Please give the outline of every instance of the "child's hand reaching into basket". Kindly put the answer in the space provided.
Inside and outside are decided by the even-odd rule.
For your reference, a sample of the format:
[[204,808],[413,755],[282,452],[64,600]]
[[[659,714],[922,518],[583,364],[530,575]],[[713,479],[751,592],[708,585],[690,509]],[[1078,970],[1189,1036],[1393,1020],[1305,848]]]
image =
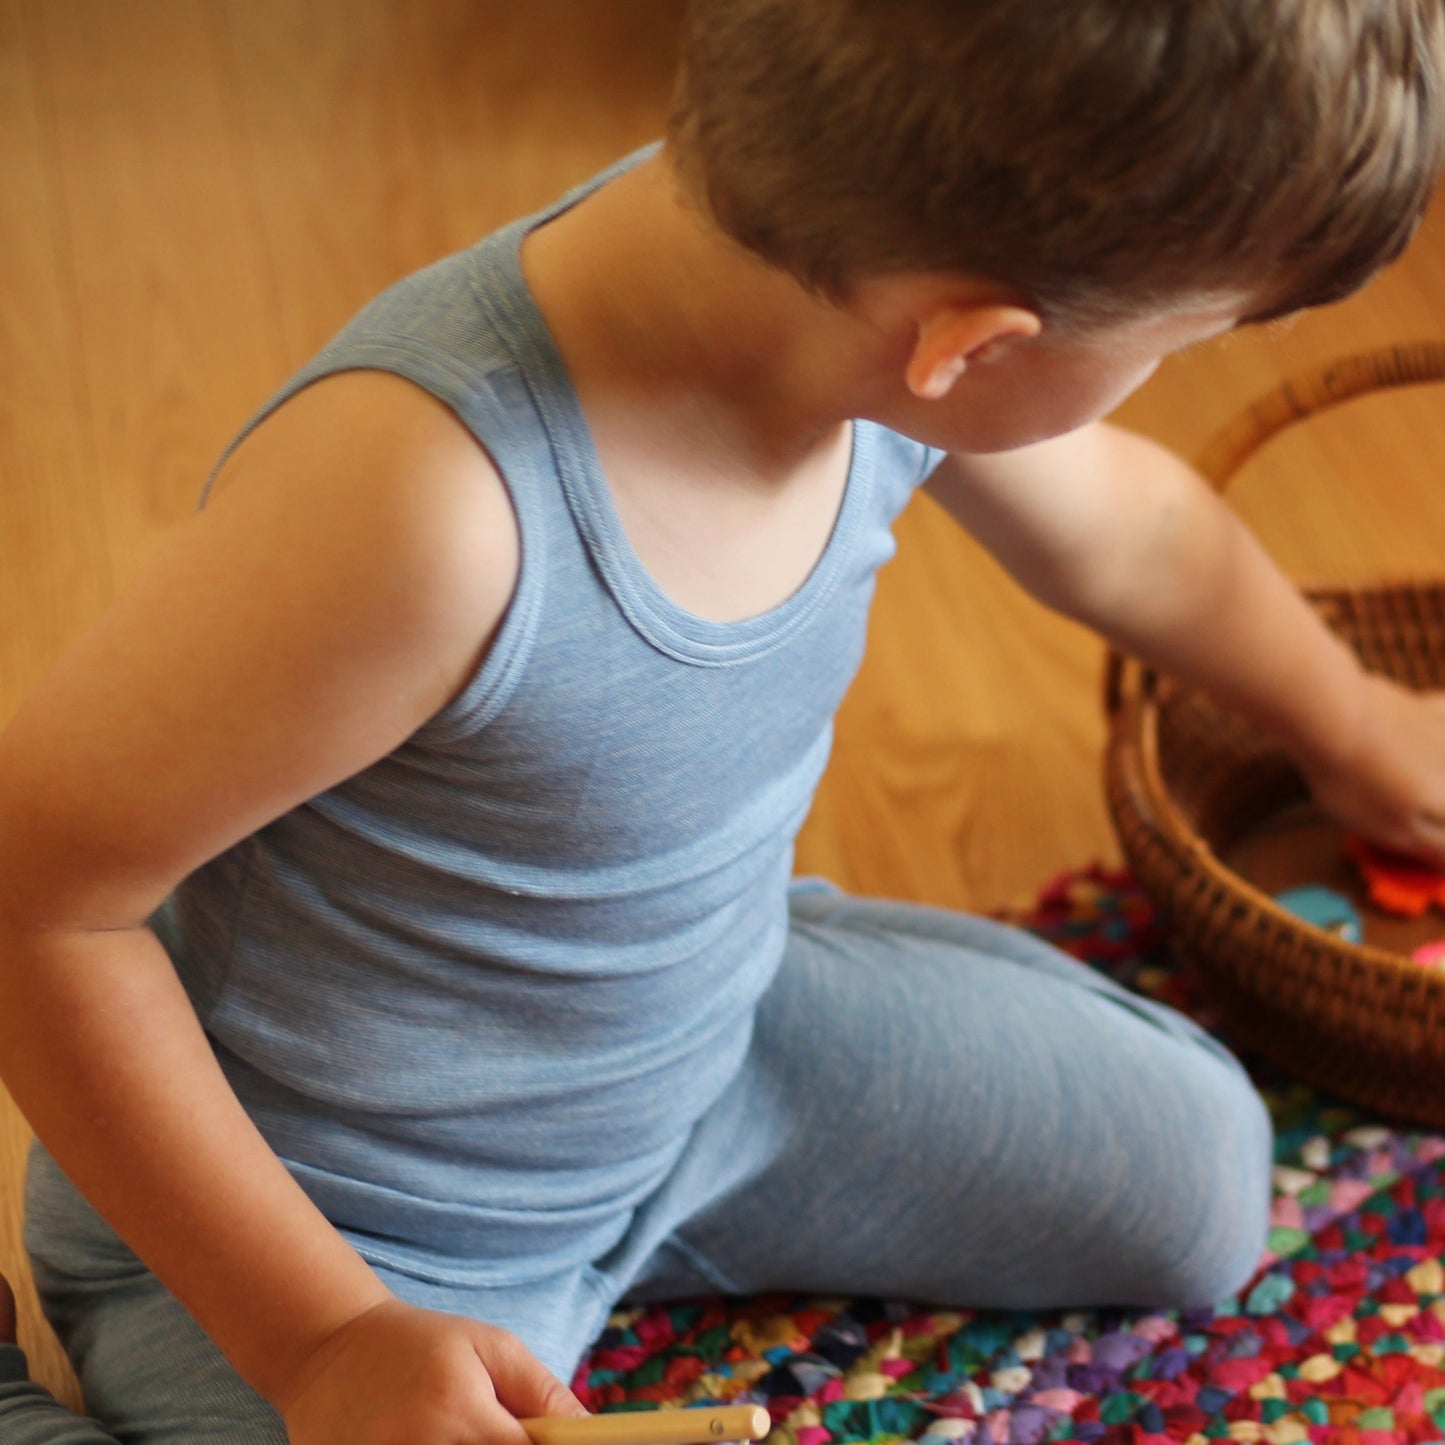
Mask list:
[[1362,676],[1358,713],[1346,748],[1332,759],[1298,759],[1317,803],[1337,821],[1378,846],[1445,870],[1445,693],[1419,694],[1386,678],[1373,674]]

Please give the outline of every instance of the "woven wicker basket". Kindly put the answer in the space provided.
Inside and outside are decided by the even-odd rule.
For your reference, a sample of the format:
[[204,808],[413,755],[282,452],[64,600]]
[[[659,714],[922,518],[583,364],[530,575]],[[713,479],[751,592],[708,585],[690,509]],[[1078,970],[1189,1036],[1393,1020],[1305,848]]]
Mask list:
[[[1312,1084],[1385,1113],[1445,1128],[1445,976],[1379,947],[1356,945],[1299,920],[1221,862],[1246,835],[1308,796],[1301,778],[1280,746],[1198,692],[1117,655],[1110,658],[1105,699],[1111,722],[1105,774],[1109,805],[1128,863],[1173,924],[1177,950],[1236,1041]],[[1445,379],[1445,343],[1399,347],[1339,362],[1281,387],[1219,433],[1200,458],[1200,470],[1222,491],[1252,453],[1275,433],[1335,404],[1374,390]],[[1327,623],[1353,645],[1367,667],[1417,687],[1445,687],[1445,582],[1306,590]]]

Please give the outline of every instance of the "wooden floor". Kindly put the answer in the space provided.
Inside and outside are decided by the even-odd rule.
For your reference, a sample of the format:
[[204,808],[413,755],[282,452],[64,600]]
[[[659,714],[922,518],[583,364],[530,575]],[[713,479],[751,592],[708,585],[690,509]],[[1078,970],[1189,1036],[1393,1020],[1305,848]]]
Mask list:
[[[67,641],[108,602],[165,530],[189,511],[212,458],[252,408],[369,297],[395,278],[472,240],[659,133],[681,6],[668,0],[195,0],[0,0],[0,724]],[[1098,788],[1100,645],[1025,599],[928,501],[919,499],[900,525],[900,556],[881,579],[870,657],[840,719],[835,759],[801,843],[800,866],[860,890],[983,909],[1023,899],[1051,872],[1115,854]],[[1438,573],[1445,567],[1445,409],[1436,390],[1360,402],[1271,447],[1238,487],[1238,506],[1296,575],[1344,577]],[[1168,365],[1122,417],[1190,453],[1244,402],[1302,366],[1374,345],[1445,335],[1445,211],[1437,209],[1409,256],[1359,298],[1281,329],[1239,335]],[[23,1125],[0,1097],[0,1271],[22,1271],[18,1232]],[[64,1370],[27,1297],[24,1330],[44,1379],[63,1384]]]

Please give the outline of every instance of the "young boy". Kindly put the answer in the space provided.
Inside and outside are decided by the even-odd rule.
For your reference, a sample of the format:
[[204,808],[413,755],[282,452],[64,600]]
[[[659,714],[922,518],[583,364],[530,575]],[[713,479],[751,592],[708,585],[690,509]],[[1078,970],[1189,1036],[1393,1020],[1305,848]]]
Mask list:
[[828,753],[830,718],[858,663],[874,573],[890,552],[889,523],[923,482],[1040,597],[1279,730],[1327,808],[1383,843],[1445,859],[1445,711],[1362,673],[1191,472],[1151,445],[1097,423],[1170,352],[1243,323],[1346,294],[1403,247],[1426,202],[1445,134],[1445,15],[1434,0],[698,0],[670,137],[559,203],[388,291],[283,391],[225,459],[200,514],[20,713],[0,745],[0,1059],[36,1133],[27,1230],[40,1288],[100,1423],[81,1422],[28,1382],[18,1350],[0,1347],[0,1436],[10,1445],[119,1440],[522,1445],[517,1417],[581,1409],[561,1384],[617,1299],[780,1288],[893,1294],[977,1306],[1203,1303],[1237,1289],[1258,1261],[1268,1203],[1269,1123],[1238,1065],[1199,1030],[1001,925],[790,885],[791,842]]

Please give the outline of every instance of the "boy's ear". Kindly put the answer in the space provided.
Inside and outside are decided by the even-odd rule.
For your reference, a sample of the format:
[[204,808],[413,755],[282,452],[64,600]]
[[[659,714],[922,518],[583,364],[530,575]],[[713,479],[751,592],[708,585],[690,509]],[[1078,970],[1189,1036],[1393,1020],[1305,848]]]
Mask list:
[[920,400],[937,400],[945,397],[970,365],[990,360],[1012,342],[1036,337],[1043,327],[1039,315],[1023,307],[1000,303],[952,304],[937,308],[918,321],[916,340],[904,374],[909,391]]

